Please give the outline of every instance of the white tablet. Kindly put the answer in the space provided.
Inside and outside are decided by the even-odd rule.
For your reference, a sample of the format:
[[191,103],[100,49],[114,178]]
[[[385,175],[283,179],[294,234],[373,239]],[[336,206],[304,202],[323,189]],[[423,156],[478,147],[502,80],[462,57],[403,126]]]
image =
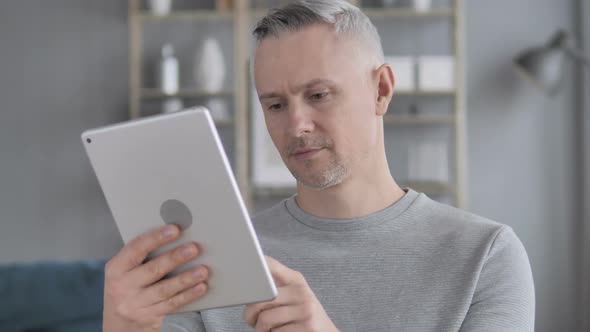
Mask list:
[[213,121],[208,111],[203,106],[185,111],[149,117],[86,131],[82,135],[83,143],[118,228],[125,243],[148,230],[169,223],[179,224],[184,230],[180,239],[156,252],[156,256],[181,244],[193,241],[199,244],[201,251],[199,258],[173,273],[179,273],[201,263],[209,267],[211,273],[208,283],[208,292],[200,299],[182,308],[176,312],[192,311],[272,300],[276,297],[277,292],[235,180]]

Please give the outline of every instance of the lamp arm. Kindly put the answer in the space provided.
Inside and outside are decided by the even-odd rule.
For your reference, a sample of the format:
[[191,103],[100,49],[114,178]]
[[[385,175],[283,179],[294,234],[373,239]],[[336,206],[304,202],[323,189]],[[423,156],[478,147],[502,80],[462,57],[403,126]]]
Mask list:
[[568,47],[565,47],[564,50],[569,56],[587,66],[590,66],[590,58],[586,57],[582,52],[576,49]]

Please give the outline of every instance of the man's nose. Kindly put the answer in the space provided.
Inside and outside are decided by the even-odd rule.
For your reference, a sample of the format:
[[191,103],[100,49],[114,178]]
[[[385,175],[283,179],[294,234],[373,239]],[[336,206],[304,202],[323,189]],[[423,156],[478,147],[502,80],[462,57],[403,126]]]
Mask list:
[[313,110],[308,106],[303,103],[291,103],[288,111],[289,117],[289,125],[288,127],[289,135],[293,137],[299,137],[305,134],[310,133],[314,130],[315,126],[313,115]]

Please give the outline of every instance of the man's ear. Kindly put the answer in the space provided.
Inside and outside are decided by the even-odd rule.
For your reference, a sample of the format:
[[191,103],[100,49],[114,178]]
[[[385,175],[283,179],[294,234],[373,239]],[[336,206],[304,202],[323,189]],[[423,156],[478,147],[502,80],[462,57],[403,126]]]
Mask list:
[[377,115],[382,116],[386,113],[393,94],[395,83],[395,78],[391,66],[385,63],[375,70],[375,74],[377,85],[377,90],[376,109]]

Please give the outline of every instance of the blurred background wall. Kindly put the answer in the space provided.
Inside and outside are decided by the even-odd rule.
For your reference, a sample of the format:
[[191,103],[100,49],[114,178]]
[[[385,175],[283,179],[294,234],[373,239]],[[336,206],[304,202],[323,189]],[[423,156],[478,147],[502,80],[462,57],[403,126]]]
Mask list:
[[[52,259],[69,260],[109,257],[121,247],[121,241],[80,143],[79,136],[84,129],[124,120],[128,117],[128,52],[127,3],[119,0],[0,1],[0,262],[22,262]],[[582,221],[588,217],[587,202],[582,202],[583,175],[588,173],[581,160],[588,157],[588,145],[583,144],[582,123],[584,109],[588,112],[588,81],[583,86],[581,72],[570,63],[562,91],[555,97],[544,96],[516,75],[511,64],[512,57],[530,45],[541,44],[559,27],[579,33],[589,47],[589,4],[584,0],[555,1],[551,0],[467,0],[465,9],[467,111],[469,210],[513,227],[523,242],[530,256],[537,291],[537,331],[577,331],[583,314],[581,290],[583,272],[582,257]]]
[[546,0],[520,1],[467,1],[466,17],[467,53],[467,92],[470,210],[512,226],[524,244],[530,257],[536,286],[537,306],[537,323],[539,331],[576,331],[578,280],[581,249],[577,231],[581,221],[579,194],[580,187],[578,161],[578,128],[576,123],[581,105],[578,105],[574,66],[569,64],[562,91],[554,97],[543,96],[534,86],[517,75],[511,64],[512,57],[528,44],[541,44],[560,27],[575,32],[576,2]]
[[84,129],[127,119],[128,74],[128,54],[127,7],[126,1],[60,0],[44,1],[0,1],[0,188],[0,261],[26,261],[44,259],[74,259],[109,256],[120,248],[121,241],[84,152],[79,136]]

